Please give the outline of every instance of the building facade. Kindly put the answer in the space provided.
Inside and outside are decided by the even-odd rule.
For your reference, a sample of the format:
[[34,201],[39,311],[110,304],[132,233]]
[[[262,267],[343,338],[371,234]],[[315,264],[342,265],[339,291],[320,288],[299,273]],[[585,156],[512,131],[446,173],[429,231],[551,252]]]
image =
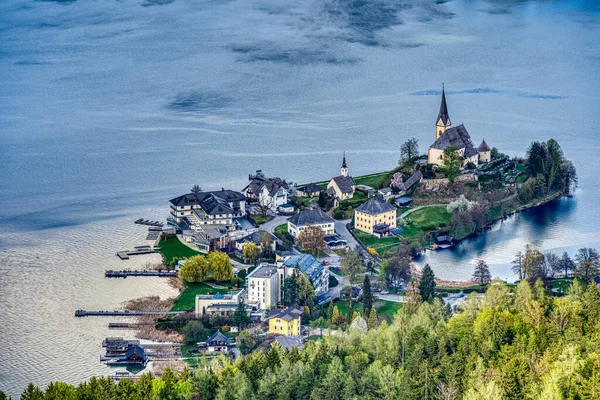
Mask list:
[[255,201],[261,205],[267,207],[273,211],[277,211],[278,207],[288,202],[289,187],[285,180],[278,177],[272,178],[266,178],[260,169],[255,175],[250,175],[249,178],[250,182],[243,190],[246,198]]
[[267,310],[277,306],[277,304],[280,300],[280,282],[277,265],[263,263],[253,270],[246,278],[246,288],[248,292],[248,304],[256,304],[259,309],[263,310]]
[[200,318],[206,315],[216,314],[220,316],[228,316],[227,314],[234,311],[240,301],[242,301],[242,296],[244,291],[243,289],[238,292],[231,294],[223,294],[219,293],[212,295],[196,295],[195,304],[195,313],[197,318]]
[[319,208],[314,209],[305,209],[294,215],[288,219],[288,233],[295,238],[309,226],[318,226],[324,231],[325,235],[331,235],[335,233],[335,221]]
[[342,201],[352,198],[354,194],[356,187],[354,179],[349,175],[346,161],[345,152],[344,152],[341,170],[341,175],[335,177],[331,179],[327,186],[327,194],[334,198],[334,202],[336,206]]
[[323,267],[323,264],[310,254],[302,254],[285,257],[277,257],[276,263],[279,267],[280,281],[281,285],[280,290],[280,302],[283,297],[283,291],[285,279],[292,276],[295,270],[305,275],[314,287],[316,296],[319,296],[325,293],[329,290],[329,270]]
[[171,215],[173,219],[179,223],[185,223],[190,229],[194,229],[198,226],[203,225],[220,225],[233,226],[233,218],[245,216],[246,198],[242,193],[230,190],[223,189],[219,191],[189,193],[170,200],[171,206]]
[[292,307],[289,307],[283,310],[274,310],[270,313],[268,318],[269,322],[269,333],[270,333],[288,336],[296,336],[300,335],[301,327],[301,321],[302,311],[299,310]]
[[396,228],[397,224],[396,223],[397,209],[393,206],[389,204],[380,197],[376,196],[371,198],[356,209],[354,215],[354,222],[355,228],[363,232],[373,235],[381,236],[384,235],[392,229]]

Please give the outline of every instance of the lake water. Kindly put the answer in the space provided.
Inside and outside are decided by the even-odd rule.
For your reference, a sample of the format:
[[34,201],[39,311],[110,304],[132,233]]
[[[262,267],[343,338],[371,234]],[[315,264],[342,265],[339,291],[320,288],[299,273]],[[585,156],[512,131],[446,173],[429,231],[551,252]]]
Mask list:
[[509,260],[528,243],[545,251],[573,252],[580,246],[600,247],[598,197],[600,93],[600,8],[596,1],[410,0],[301,0],[205,1],[191,0],[57,1],[8,0],[0,2],[0,311],[0,389],[15,396],[31,381],[43,386],[52,380],[78,381],[111,371],[99,363],[100,341],[109,334],[106,319],[73,319],[74,309],[113,309],[129,298],[155,293],[170,297],[177,293],[158,278],[103,279],[103,271],[110,267],[129,267],[155,261],[152,257],[119,261],[114,252],[144,243],[145,230],[131,223],[139,217],[165,219],[169,200],[198,183],[206,189],[243,188],[247,174],[257,169],[296,182],[324,180],[339,172],[342,151],[346,149],[350,173],[357,175],[393,168],[398,158],[400,144],[411,136],[418,137],[423,152],[433,140],[441,83],[446,83],[450,117],[455,125],[465,123],[476,143],[483,139],[510,155],[523,155],[530,141],[556,138],[579,169],[580,185],[575,197],[518,215],[452,250],[425,255],[440,278],[469,278],[476,258],[485,257],[495,275],[510,279]]

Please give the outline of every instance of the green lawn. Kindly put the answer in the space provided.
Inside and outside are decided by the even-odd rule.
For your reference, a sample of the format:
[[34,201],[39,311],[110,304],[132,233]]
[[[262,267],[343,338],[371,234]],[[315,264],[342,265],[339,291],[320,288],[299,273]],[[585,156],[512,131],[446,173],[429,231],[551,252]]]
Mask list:
[[358,230],[354,229],[353,231],[357,238],[364,244],[368,247],[372,247],[377,251],[379,255],[384,255],[387,251],[396,246],[400,243],[398,237],[387,237],[379,238]]
[[[226,289],[215,289],[204,283],[187,283],[185,289],[179,296],[176,301],[171,310],[174,311],[186,311],[195,308],[195,299],[196,295],[201,294],[227,293],[230,290]],[[219,285],[224,286],[230,285],[229,281],[224,283],[219,283]]]
[[258,215],[253,215],[249,217],[254,221],[254,223],[258,226],[259,226],[269,221],[274,218],[273,216],[269,215],[264,215],[256,214]]
[[389,187],[391,180],[392,172],[388,171],[385,172],[367,175],[362,176],[354,178],[357,185],[365,185],[370,186],[377,190],[385,187]]
[[175,235],[166,240],[162,239],[159,243],[160,248],[159,252],[162,253],[164,265],[168,267],[173,259],[178,259],[191,257],[202,253],[200,253],[190,248],[181,242]]
[[346,200],[342,201],[339,208],[342,209],[346,209],[351,206],[354,210],[356,208],[368,200],[368,198],[366,194],[362,192],[356,191],[351,199]]
[[442,228],[447,227],[450,220],[451,216],[446,210],[446,206],[441,206],[437,207],[429,207],[420,209],[410,214],[404,219],[405,223],[404,225],[398,224],[404,231],[401,236],[412,240],[416,239],[420,231],[424,231],[425,233],[434,232]]
[[[403,307],[403,303],[381,300],[376,300],[374,303],[375,308],[378,315],[386,315],[393,319],[394,315]],[[338,306],[338,311],[343,315],[347,317],[349,305],[348,302],[340,301],[334,303],[334,306]],[[362,316],[363,312],[363,308],[362,303],[358,302],[353,302],[352,310],[359,312]]]

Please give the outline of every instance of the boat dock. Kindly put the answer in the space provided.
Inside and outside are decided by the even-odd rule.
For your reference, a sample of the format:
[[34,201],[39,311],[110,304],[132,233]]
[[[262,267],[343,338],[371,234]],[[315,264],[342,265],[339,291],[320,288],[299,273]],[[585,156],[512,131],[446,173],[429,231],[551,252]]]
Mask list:
[[102,311],[104,310],[98,311],[76,310],[75,313],[75,317],[101,316],[115,316],[113,317],[122,316],[127,317],[134,316],[157,315],[175,315],[184,313],[184,311]]
[[160,227],[164,226],[163,225],[163,223],[158,221],[154,221],[146,220],[142,218],[137,219],[139,220],[134,221],[135,224],[151,226]]
[[125,278],[129,276],[146,276],[169,277],[175,277],[178,275],[177,271],[171,270],[105,270],[105,278]]
[[148,326],[153,326],[156,324],[152,323],[120,323],[114,322],[108,324],[108,328],[111,329],[135,329],[139,327]]
[[137,255],[152,254],[157,252],[156,248],[151,248],[147,247],[149,248],[139,248],[131,251],[127,250],[119,252],[117,252],[117,256],[122,260],[127,260],[132,256]]

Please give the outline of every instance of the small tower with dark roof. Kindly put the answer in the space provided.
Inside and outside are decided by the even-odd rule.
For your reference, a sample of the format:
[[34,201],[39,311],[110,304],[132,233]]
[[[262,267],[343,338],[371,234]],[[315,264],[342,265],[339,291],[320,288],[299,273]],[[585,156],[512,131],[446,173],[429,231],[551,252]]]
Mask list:
[[341,175],[345,177],[348,176],[348,170],[345,156],[345,152],[344,150],[343,157],[343,158],[341,170]]
[[443,85],[442,96],[440,108],[438,116],[436,122],[436,140],[449,128],[453,125],[452,124],[448,113],[445,95],[444,84]]

